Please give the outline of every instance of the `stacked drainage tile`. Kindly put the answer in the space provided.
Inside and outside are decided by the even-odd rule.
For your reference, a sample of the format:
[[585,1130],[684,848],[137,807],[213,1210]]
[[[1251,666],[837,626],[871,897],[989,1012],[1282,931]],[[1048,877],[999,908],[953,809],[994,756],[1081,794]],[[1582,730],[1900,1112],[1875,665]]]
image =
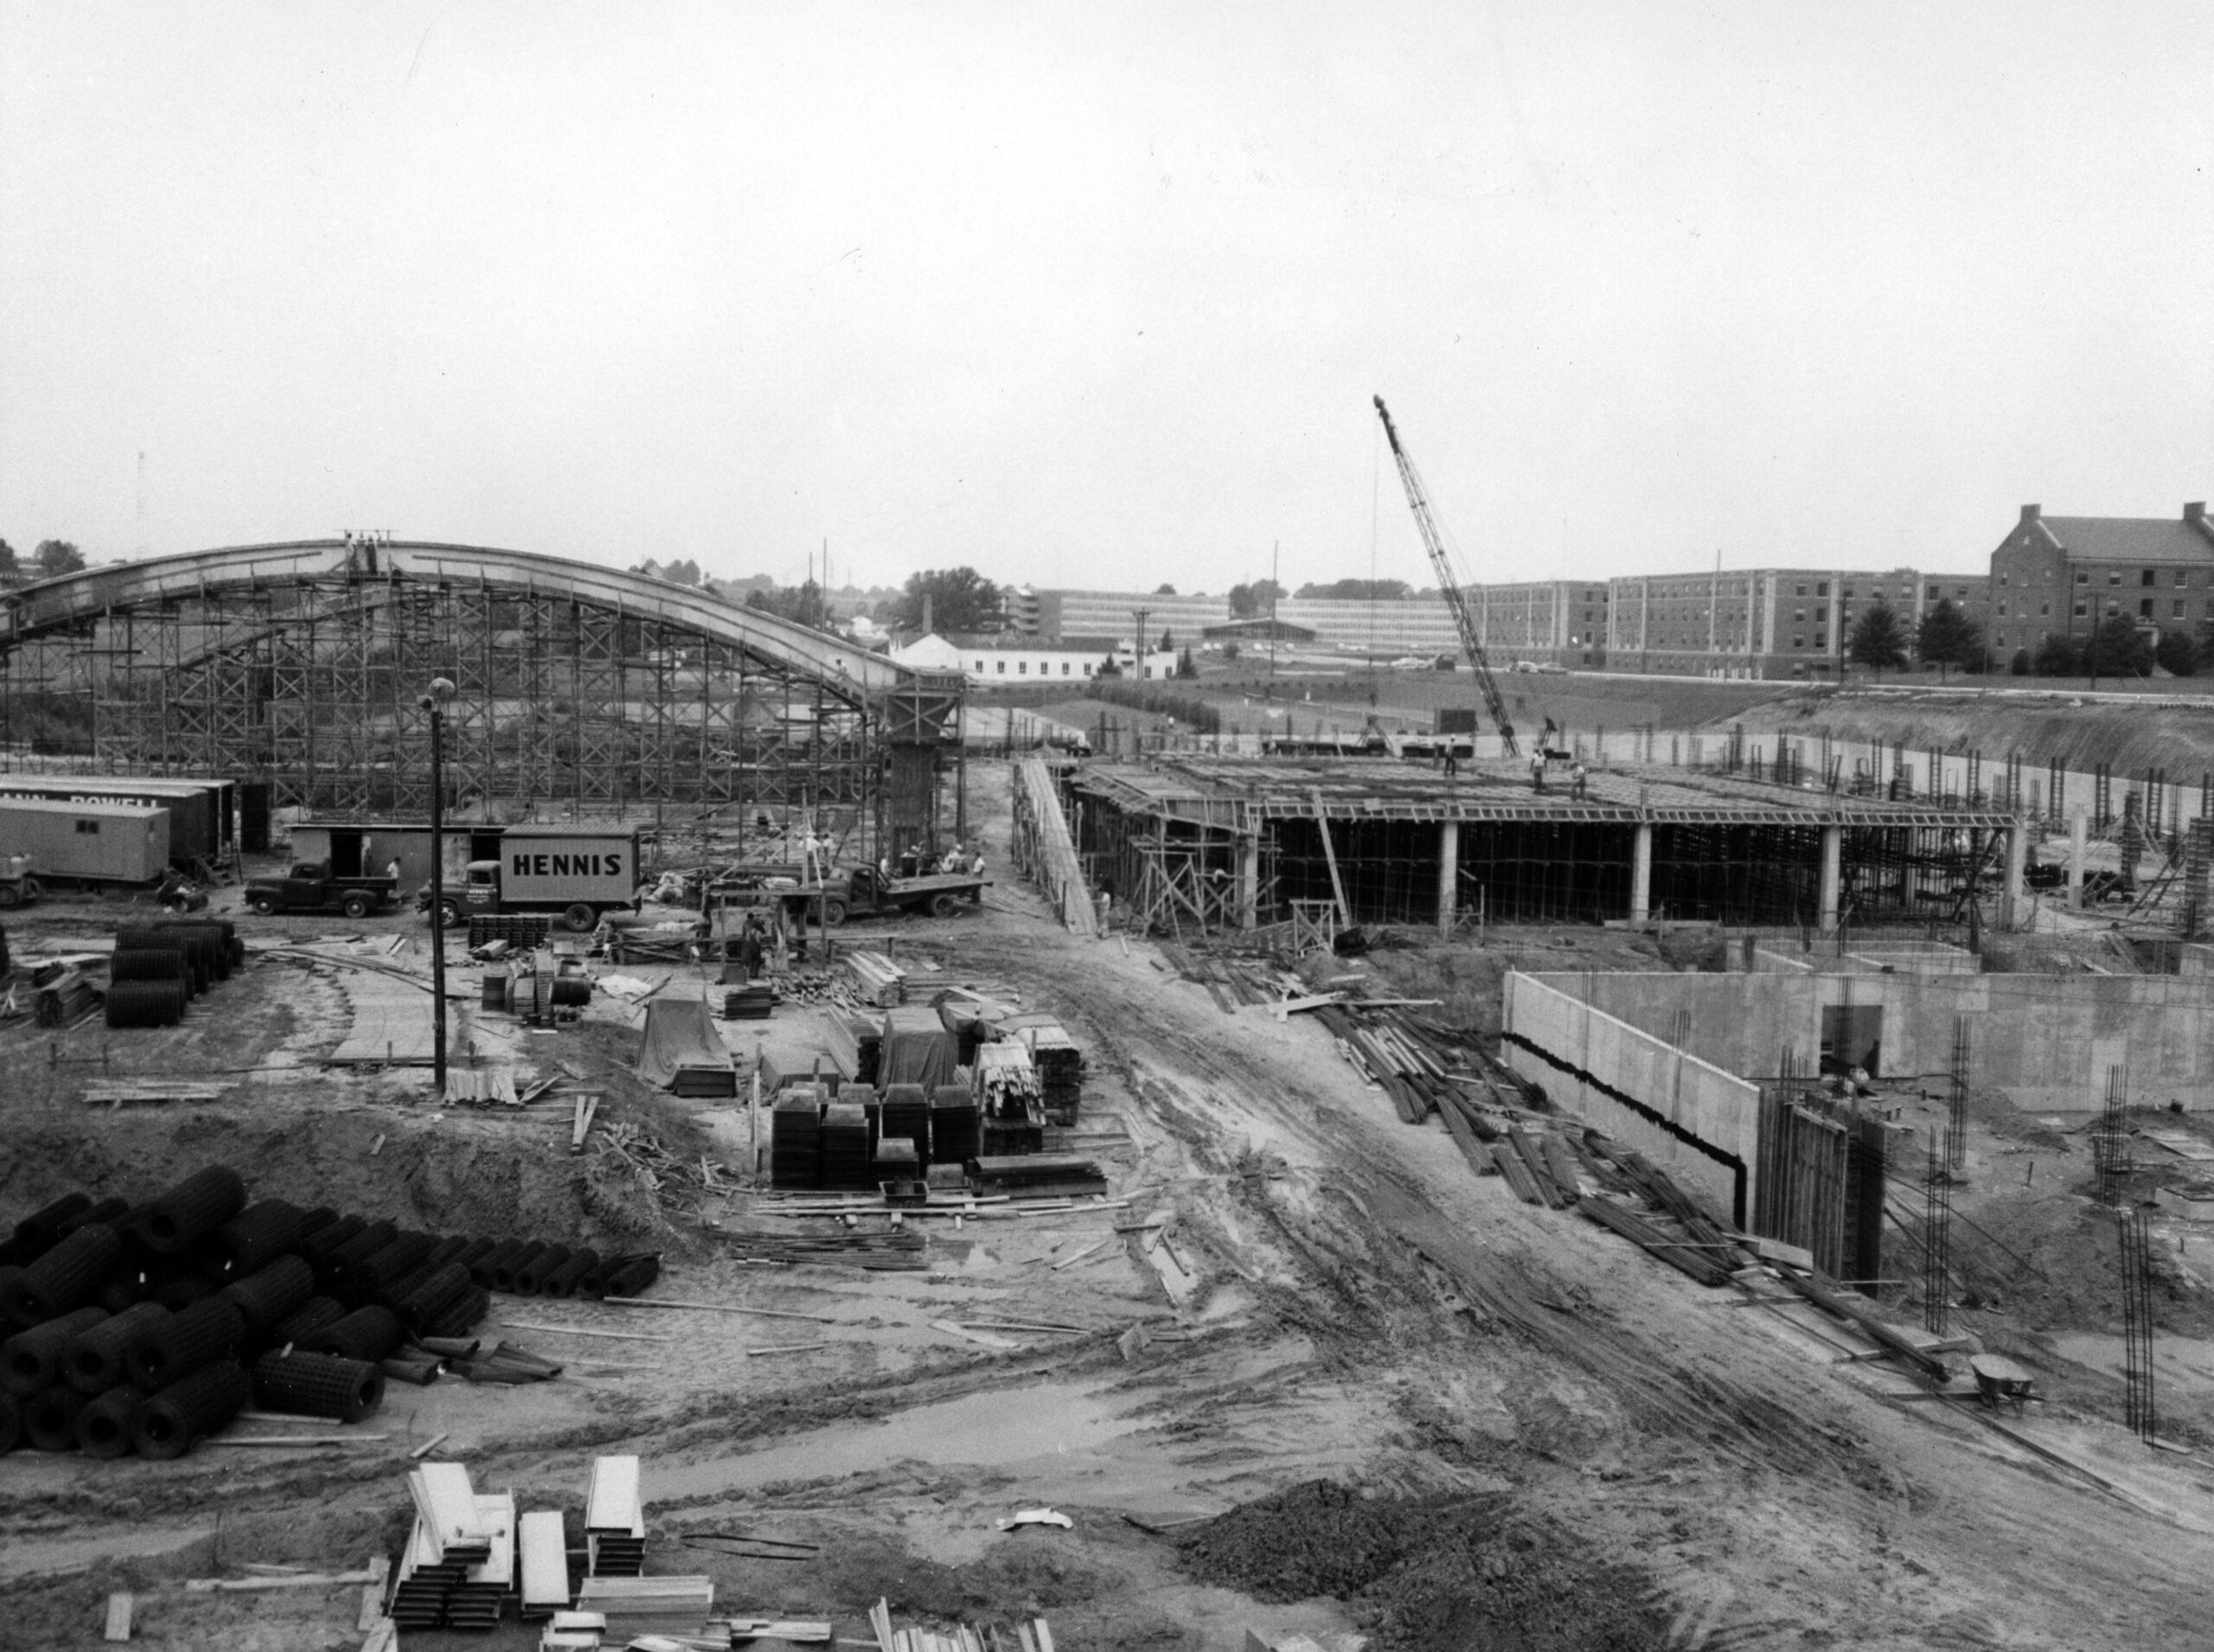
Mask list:
[[[656,1256],[612,1256],[537,1241],[429,1235],[376,1220],[267,1199],[249,1203],[242,1178],[228,1166],[212,1166],[141,1204],[74,1192],[18,1222],[0,1253],[0,1452],[22,1445],[102,1457],[178,1457],[246,1405],[353,1424],[378,1410],[387,1376],[422,1383],[477,1348],[466,1336],[489,1309],[492,1290],[556,1296],[634,1296],[658,1277]],[[534,1380],[528,1358],[502,1353],[480,1380]]]
[[190,1000],[205,993],[244,962],[243,944],[229,920],[173,919],[150,925],[118,929],[110,962],[105,1018],[110,1028],[172,1027],[182,1020]]

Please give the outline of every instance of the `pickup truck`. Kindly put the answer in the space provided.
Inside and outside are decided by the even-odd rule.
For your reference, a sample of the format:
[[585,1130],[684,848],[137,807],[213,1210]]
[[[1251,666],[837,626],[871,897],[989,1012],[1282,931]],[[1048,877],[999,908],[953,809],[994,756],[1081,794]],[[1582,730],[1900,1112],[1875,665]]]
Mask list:
[[303,862],[293,865],[283,877],[248,880],[243,893],[246,904],[256,913],[266,916],[284,912],[338,912],[356,920],[394,904],[398,883],[392,878],[332,878],[327,863]]
[[857,867],[842,883],[796,887],[768,887],[757,892],[759,901],[780,903],[794,924],[819,922],[824,927],[838,927],[850,918],[906,913],[926,913],[936,918],[954,918],[967,906],[979,902],[989,879],[967,874],[944,874],[886,879],[873,866]]

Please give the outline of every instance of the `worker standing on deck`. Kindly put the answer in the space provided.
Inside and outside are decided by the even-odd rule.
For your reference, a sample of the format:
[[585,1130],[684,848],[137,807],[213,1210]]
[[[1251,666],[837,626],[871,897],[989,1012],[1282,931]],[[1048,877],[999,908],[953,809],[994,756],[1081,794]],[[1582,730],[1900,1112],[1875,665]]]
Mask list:
[[748,982],[758,981],[761,974],[765,951],[761,929],[755,915],[749,913],[743,926],[739,945],[739,959]]
[[1541,794],[1545,791],[1544,778],[1545,762],[1545,752],[1541,748],[1532,752],[1531,767],[1533,791]]
[[1573,790],[1571,795],[1577,800],[1586,799],[1588,772],[1584,763],[1578,759],[1572,770]]
[[1449,744],[1445,746],[1443,753],[1443,773],[1446,778],[1456,777],[1458,765],[1457,746]]

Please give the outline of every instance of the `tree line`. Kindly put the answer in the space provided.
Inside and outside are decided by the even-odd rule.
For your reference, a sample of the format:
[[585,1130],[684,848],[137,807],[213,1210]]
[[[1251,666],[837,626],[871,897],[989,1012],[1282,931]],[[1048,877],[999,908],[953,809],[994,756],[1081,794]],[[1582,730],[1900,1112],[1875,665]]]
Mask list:
[[[2118,615],[2108,618],[2083,638],[2051,633],[2035,649],[2017,649],[2006,667],[2011,675],[2054,677],[2148,676],[2155,665],[2176,676],[2192,676],[2208,656],[2199,644],[2182,630],[2163,630],[2155,642],[2148,639],[2133,618]],[[1890,605],[1879,601],[1863,611],[1847,635],[1846,655],[1852,662],[1876,671],[1905,667],[1910,652],[1924,663],[1978,674],[1992,668],[1982,627],[1946,598],[1939,601],[1912,631]]]
[[0,586],[12,587],[86,569],[87,562],[78,547],[73,542],[57,539],[40,541],[28,559],[22,557],[6,540],[0,540]]

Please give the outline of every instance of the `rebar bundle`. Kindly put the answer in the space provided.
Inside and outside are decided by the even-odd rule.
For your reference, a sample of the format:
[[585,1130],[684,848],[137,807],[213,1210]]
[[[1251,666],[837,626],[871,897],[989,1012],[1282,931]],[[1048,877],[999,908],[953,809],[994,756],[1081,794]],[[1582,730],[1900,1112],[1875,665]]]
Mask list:
[[2125,1342],[2126,1423],[2143,1439],[2150,1443],[2157,1431],[2152,1307],[2152,1275],[2147,1225],[2141,1208],[2119,1212]]

